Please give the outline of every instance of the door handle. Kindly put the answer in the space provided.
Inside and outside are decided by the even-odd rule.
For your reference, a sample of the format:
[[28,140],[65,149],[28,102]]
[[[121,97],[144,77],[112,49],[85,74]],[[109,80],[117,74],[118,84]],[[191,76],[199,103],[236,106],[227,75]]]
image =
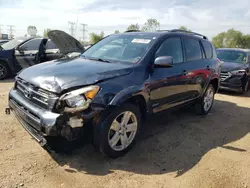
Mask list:
[[184,70],[183,71],[182,75],[186,76],[187,72],[188,71]]

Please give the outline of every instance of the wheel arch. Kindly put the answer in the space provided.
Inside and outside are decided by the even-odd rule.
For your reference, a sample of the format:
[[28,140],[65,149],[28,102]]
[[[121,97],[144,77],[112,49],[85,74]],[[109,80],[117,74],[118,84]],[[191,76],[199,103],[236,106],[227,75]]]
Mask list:
[[214,78],[210,80],[209,84],[212,84],[213,88],[214,86],[215,93],[217,93],[219,88],[219,79],[218,78]]
[[149,95],[146,91],[139,88],[140,87],[136,87],[132,86],[134,87],[127,88],[118,93],[111,101],[109,104],[111,106],[119,106],[125,103],[130,103],[135,105],[138,106],[142,115],[145,116],[147,111],[149,110],[149,102],[148,104],[149,99]]

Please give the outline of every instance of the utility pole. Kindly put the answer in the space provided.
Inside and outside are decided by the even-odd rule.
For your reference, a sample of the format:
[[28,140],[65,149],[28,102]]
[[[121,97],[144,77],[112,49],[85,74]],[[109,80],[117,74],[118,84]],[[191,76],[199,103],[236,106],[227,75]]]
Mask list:
[[69,27],[69,31],[72,37],[73,36],[74,38],[75,31],[75,27],[76,23],[74,22],[68,21]]
[[12,25],[10,25],[6,26],[10,28],[8,29],[9,31],[9,38],[12,39],[13,39],[14,35],[13,36],[14,29],[13,31],[14,26]]
[[84,41],[85,37],[85,32],[87,31],[86,28],[87,24],[79,24],[83,27],[79,30],[82,32],[82,41]]

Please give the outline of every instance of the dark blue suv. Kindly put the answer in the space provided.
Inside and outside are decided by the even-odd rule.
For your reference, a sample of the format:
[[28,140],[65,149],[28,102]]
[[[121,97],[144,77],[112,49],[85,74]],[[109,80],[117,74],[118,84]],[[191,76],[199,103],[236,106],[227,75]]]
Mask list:
[[152,114],[186,104],[193,103],[198,113],[204,115],[208,113],[213,105],[214,95],[219,88],[220,62],[217,58],[214,47],[205,36],[196,33],[177,30],[149,32],[128,32],[108,36],[85,51],[80,58],[70,59],[62,59],[33,66],[23,70],[17,75],[15,85],[9,94],[9,107],[6,111],[12,110],[25,129],[43,146],[47,145],[50,137],[59,137],[70,141],[79,139],[93,133],[93,144],[103,153],[111,157],[119,157],[128,152],[135,143],[142,121],[146,114]]

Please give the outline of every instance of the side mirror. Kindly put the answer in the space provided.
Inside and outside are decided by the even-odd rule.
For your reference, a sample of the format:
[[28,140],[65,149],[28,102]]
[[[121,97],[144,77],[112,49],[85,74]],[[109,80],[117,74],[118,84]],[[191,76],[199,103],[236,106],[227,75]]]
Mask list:
[[172,67],[173,65],[173,58],[170,56],[159,56],[161,57],[157,57],[154,62],[155,67],[160,67],[158,68],[162,67],[169,68],[167,67]]

